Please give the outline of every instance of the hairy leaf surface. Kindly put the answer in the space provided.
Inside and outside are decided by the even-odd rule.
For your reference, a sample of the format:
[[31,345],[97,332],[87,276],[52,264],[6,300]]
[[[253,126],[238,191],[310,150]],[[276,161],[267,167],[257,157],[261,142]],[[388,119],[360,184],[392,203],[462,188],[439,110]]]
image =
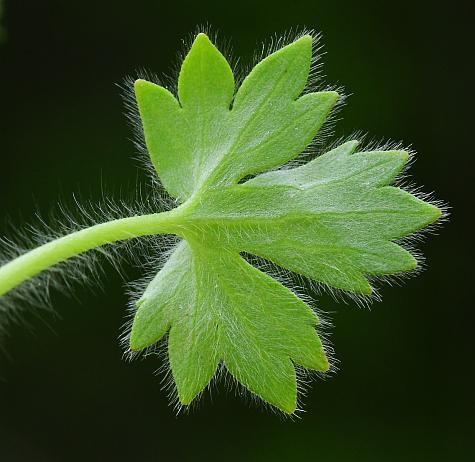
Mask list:
[[[178,98],[164,88],[143,80],[137,80],[135,89],[146,141],[153,164],[164,186],[180,203],[180,226],[177,232],[183,239],[140,299],[131,334],[131,348],[137,350],[153,345],[168,332],[168,349],[171,368],[181,403],[188,404],[208,385],[221,363],[243,386],[286,413],[294,412],[297,405],[295,364],[317,371],[328,371],[328,360],[315,328],[319,320],[311,309],[290,290],[243,259],[241,253],[246,252],[269,260],[282,267],[335,288],[366,295],[373,291],[366,277],[408,272],[417,266],[415,258],[394,241],[426,227],[440,216],[440,210],[391,184],[409,158],[405,151],[377,151],[357,152],[358,141],[350,141],[299,167],[269,171],[281,166],[304,151],[315,136],[339,98],[333,91],[302,94],[309,75],[312,53],[312,37],[305,36],[267,57],[256,66],[236,91],[233,74],[228,62],[204,34],[199,34],[183,63],[178,82]],[[239,182],[249,175],[255,175],[251,180]]]

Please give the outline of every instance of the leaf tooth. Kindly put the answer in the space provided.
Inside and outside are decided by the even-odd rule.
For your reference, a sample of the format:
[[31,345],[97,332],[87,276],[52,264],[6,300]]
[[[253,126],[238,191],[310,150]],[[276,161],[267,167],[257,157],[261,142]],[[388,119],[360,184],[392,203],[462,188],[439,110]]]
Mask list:
[[257,103],[268,97],[278,90],[281,94],[293,99],[297,98],[301,94],[305,87],[309,75],[312,53],[312,48],[313,40],[311,36],[306,35],[292,43],[274,52],[258,63],[246,77],[243,82],[236,95],[234,103],[234,109],[239,109],[253,106]]
[[178,80],[178,92],[180,103],[185,107],[193,108],[202,117],[211,109],[228,109],[234,92],[234,76],[227,60],[204,33],[199,33],[196,37],[189,52],[183,61]]

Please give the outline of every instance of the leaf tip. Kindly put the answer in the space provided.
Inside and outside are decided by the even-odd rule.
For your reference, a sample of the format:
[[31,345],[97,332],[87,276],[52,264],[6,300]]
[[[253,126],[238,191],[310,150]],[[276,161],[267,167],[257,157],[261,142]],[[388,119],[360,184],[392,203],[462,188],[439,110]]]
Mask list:
[[334,91],[326,91],[325,94],[326,94],[329,101],[330,103],[331,101],[332,106],[339,100],[340,96],[338,92]]
[[[155,342],[149,338],[147,338],[147,335],[141,322],[140,314],[136,313],[134,319],[130,333],[129,344],[129,349],[132,351],[138,351],[150,346]],[[145,300],[141,299],[135,303],[138,310]]]
[[328,359],[324,351],[322,349],[313,359],[312,357],[312,362],[306,364],[303,366],[314,371],[324,373],[328,372],[330,368],[330,364]]
[[207,34],[201,32],[196,35],[196,36],[193,43],[192,48],[196,46],[210,46],[214,47],[214,46]]
[[184,396],[179,394],[179,401],[181,405],[186,406],[190,405],[193,399],[194,398],[192,398],[188,396]]
[[299,38],[293,42],[276,51],[276,54],[285,53],[289,52],[297,55],[301,54],[304,56],[310,61],[312,53],[313,43],[313,37],[307,34]]
[[139,79],[135,80],[134,85],[135,94],[138,96],[142,94],[146,91],[150,89],[152,87],[156,87],[156,85],[151,82],[148,81],[143,79]]
[[444,217],[444,210],[440,208],[434,204],[429,202],[423,201],[423,209],[421,209],[421,215],[425,218],[422,228],[429,226],[435,223],[439,220]]
[[391,155],[394,160],[397,164],[397,169],[402,170],[409,160],[410,156],[409,152],[402,150],[397,150],[395,151],[387,151],[388,154]]
[[301,43],[306,46],[313,46],[313,37],[309,34],[305,34],[297,40],[296,41],[295,43]]
[[195,398],[197,397],[198,393],[190,391],[191,390],[183,390],[182,388],[178,387],[178,383],[177,386],[177,391],[178,399],[181,405],[186,406],[190,405]]
[[405,151],[397,151],[397,154],[398,156],[405,165],[409,160],[409,156],[410,158],[409,152]]
[[284,413],[290,415],[294,414],[297,408],[296,402],[292,402],[294,403],[290,403],[287,405],[285,405],[280,408]]
[[417,260],[414,256],[415,255],[410,254],[410,260],[408,263],[408,271],[412,271],[416,269],[417,268],[419,264]]
[[320,367],[319,371],[324,373],[328,372],[330,368],[330,364],[327,357],[325,353],[324,352],[321,358]]
[[134,87],[137,89],[138,88],[140,88],[144,86],[148,83],[150,83],[143,79],[136,79],[134,83]]
[[368,283],[361,287],[360,286],[360,291],[361,295],[367,296],[371,296],[373,293],[373,287],[367,282]]
[[442,218],[444,214],[443,210],[436,206],[432,204],[429,204],[430,208],[430,215],[431,223],[433,223],[437,221]]
[[136,330],[132,328],[132,331],[130,335],[129,346],[130,350],[133,351],[138,351],[144,348],[143,342],[141,340],[139,335],[137,335],[137,331]]
[[346,141],[342,146],[348,147],[348,149],[352,154],[360,144],[361,142],[358,140],[354,139]]
[[295,389],[295,393],[289,394],[282,396],[276,401],[268,401],[261,396],[261,397],[265,402],[270,404],[286,414],[290,415],[294,414],[297,409],[297,392]]

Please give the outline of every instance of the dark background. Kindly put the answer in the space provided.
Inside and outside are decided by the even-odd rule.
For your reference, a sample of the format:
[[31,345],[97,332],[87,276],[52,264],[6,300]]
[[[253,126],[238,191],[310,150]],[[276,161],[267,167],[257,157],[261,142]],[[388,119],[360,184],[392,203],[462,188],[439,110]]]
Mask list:
[[[46,214],[60,199],[67,203],[78,190],[88,199],[100,198],[102,184],[108,192],[126,191],[146,177],[136,159],[118,88],[114,85],[141,66],[158,73],[168,72],[183,39],[201,23],[209,23],[233,42],[235,54],[249,60],[256,45],[273,33],[304,25],[324,33],[326,81],[344,85],[350,97],[335,131],[341,136],[359,128],[378,138],[401,140],[420,152],[411,173],[427,192],[433,191],[453,208],[450,222],[422,245],[429,269],[400,287],[383,287],[383,301],[367,309],[333,302],[329,296],[319,297],[317,304],[333,320],[332,338],[341,371],[324,381],[316,380],[308,390],[304,412],[296,420],[283,419],[220,388],[189,414],[176,416],[155,372],[161,363],[156,358],[126,363],[117,337],[125,317],[127,300],[122,279],[108,268],[103,290],[93,293],[78,286],[72,298],[53,292],[53,306],[59,315],[25,316],[31,327],[13,326],[3,345],[9,356],[0,356],[0,461],[196,461],[279,461],[302,460],[335,461],[431,461],[458,462],[475,460],[474,444],[473,355],[473,242],[470,227],[473,202],[469,195],[473,173],[468,166],[473,154],[473,118],[469,99],[473,88],[472,15],[466,5],[452,0],[439,9],[433,2],[330,1],[214,2],[7,0],[3,21],[6,34],[0,48],[0,235],[31,221],[37,209]],[[129,267],[128,279],[140,276],[139,270]]]

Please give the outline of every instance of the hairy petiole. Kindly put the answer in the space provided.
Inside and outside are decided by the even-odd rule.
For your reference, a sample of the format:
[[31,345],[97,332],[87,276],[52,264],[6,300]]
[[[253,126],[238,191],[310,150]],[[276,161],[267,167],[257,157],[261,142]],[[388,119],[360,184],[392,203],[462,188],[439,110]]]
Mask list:
[[26,280],[53,266],[66,260],[98,247],[126,240],[149,235],[164,234],[180,234],[180,219],[183,214],[183,206],[172,210],[159,213],[128,217],[114,220],[89,227],[51,241],[24,254],[11,261],[0,268],[0,296],[4,295]]

